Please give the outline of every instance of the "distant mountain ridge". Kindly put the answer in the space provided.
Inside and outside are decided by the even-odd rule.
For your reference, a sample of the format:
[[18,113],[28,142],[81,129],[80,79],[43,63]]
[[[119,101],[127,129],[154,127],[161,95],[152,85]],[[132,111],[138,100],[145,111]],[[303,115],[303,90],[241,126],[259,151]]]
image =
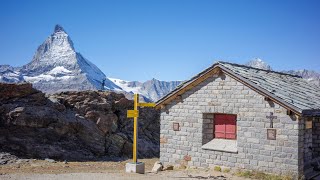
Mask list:
[[[156,79],[152,79],[145,82],[133,81],[127,81],[115,78],[107,78],[103,72],[95,65],[85,58],[78,52],[77,53],[74,47],[73,42],[62,26],[56,25],[53,32],[37,49],[33,57],[31,62],[21,67],[13,67],[9,65],[0,65],[0,82],[11,83],[30,82],[37,89],[47,93],[52,93],[64,91],[102,90],[109,90],[124,93],[130,100],[135,92],[141,94],[140,100],[145,101],[156,101],[177,87],[182,81],[161,81]],[[283,71],[284,73],[288,73],[300,76],[315,84],[320,86],[320,73],[308,70],[292,70],[290,71]],[[245,64],[248,66],[268,70],[272,70],[271,66],[259,58],[257,58]]]
[[320,73],[316,72],[317,71],[302,69],[304,70],[298,70],[282,71],[282,72],[286,73],[300,76],[305,79],[309,81],[310,82],[314,83],[315,85],[320,86]]
[[[308,70],[305,69],[301,70],[296,70],[282,71],[280,72],[285,73],[299,76],[314,84],[318,86],[320,86],[320,73],[312,70]],[[272,70],[271,66],[267,64],[267,63],[262,60],[258,58],[252,60],[245,64],[248,66],[261,69],[268,70]]]
[[154,78],[145,82],[133,81],[127,81],[119,79],[113,78],[108,78],[119,87],[121,87],[121,90],[131,93],[131,94],[138,93],[144,96],[149,98],[152,101],[156,101],[177,87],[182,81],[168,81],[170,82],[164,81],[160,81]]

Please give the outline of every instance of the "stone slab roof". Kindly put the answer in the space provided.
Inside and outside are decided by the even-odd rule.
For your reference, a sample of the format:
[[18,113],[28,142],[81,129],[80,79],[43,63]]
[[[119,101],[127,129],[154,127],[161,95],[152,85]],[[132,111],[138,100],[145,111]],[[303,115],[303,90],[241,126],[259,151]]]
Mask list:
[[156,103],[157,107],[163,104],[168,103],[169,98],[173,96],[181,95],[182,90],[201,78],[205,81],[205,75],[215,69],[218,69],[229,75],[238,81],[243,83],[260,94],[261,94],[276,102],[290,110],[298,114],[311,115],[320,116],[320,87],[317,86],[298,76],[283,73],[267,70],[259,69],[242,65],[224,62],[217,62],[210,67],[201,72],[195,76],[179,85],[177,88],[162,98]]

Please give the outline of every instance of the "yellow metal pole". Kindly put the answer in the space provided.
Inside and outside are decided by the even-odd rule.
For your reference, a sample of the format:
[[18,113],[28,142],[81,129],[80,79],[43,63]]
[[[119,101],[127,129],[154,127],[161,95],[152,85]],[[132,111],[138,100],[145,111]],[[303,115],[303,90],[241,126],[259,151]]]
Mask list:
[[[134,133],[133,137],[134,135],[133,146],[133,162],[136,163],[137,163],[137,137],[138,133],[137,135],[138,118],[136,117],[134,117],[134,132],[132,133]],[[139,96],[139,94],[134,94],[134,110],[138,110]]]

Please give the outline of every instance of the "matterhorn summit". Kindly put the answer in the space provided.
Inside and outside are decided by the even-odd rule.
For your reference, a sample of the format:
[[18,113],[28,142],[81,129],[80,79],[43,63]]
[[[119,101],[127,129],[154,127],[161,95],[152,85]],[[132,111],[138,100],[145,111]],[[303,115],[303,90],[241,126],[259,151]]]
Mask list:
[[56,25],[54,29],[54,33],[46,39],[44,43],[39,46],[31,62],[22,68],[30,73],[33,72],[36,74],[40,74],[47,71],[52,69],[55,67],[62,66],[67,69],[72,69],[76,68],[78,60],[77,55],[73,46],[73,43],[69,36],[60,25]]
[[248,66],[260,69],[268,70],[272,70],[271,66],[269,65],[261,59],[260,58],[256,58],[252,60],[245,64]]
[[13,81],[22,77],[24,81],[32,83],[34,87],[44,92],[51,93],[51,92],[68,91],[73,90],[77,91],[86,90],[112,89],[117,88],[115,84],[110,81],[100,69],[88,60],[83,57],[80,53],[76,52],[70,37],[61,25],[56,25],[52,34],[40,45],[35,53],[31,62],[21,68],[5,69],[10,70],[11,75],[15,75],[15,79],[8,77],[8,74],[0,74],[0,76],[6,77],[7,81]]

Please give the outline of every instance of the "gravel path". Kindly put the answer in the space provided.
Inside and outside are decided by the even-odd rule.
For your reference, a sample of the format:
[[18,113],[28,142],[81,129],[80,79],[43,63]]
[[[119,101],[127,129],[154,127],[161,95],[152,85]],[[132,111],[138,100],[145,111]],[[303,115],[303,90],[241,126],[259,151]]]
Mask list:
[[159,159],[142,159],[141,162],[144,162],[146,166],[146,174],[135,174],[125,173],[125,163],[131,160],[116,162],[70,162],[66,163],[62,162],[51,162],[43,160],[36,160],[18,161],[14,163],[4,165],[0,165],[0,179],[3,180],[86,180],[90,179],[95,180],[130,180],[134,179],[141,180],[156,180],[161,179],[177,180],[181,179],[185,180],[202,179],[210,179],[223,180],[236,179],[243,180],[243,178],[232,176],[231,173],[222,173],[207,169],[174,170],[168,171],[162,171],[156,174],[151,172],[153,165]]

